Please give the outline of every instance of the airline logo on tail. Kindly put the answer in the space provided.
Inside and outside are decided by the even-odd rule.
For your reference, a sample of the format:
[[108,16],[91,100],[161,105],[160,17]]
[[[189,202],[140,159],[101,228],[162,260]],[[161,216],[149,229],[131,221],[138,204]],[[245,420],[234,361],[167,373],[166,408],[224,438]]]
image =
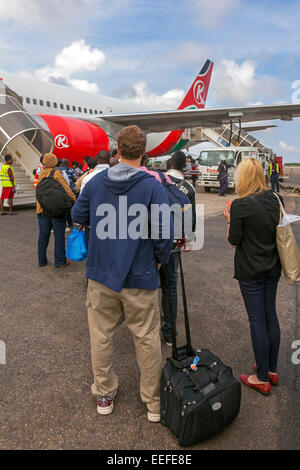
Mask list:
[[[192,85],[177,110],[190,109],[203,109],[205,106],[212,72],[214,63],[209,60],[208,59],[195,79]],[[155,157],[182,149],[187,142],[180,139],[184,130],[174,130],[169,133],[159,145],[147,152],[149,157]]]
[[209,87],[213,66],[214,64],[209,60],[207,60],[193,83],[178,109],[191,109],[196,108],[201,109],[205,107],[207,95]]
[[194,90],[194,98],[196,102],[199,105],[203,105],[204,107],[205,102],[203,97],[205,92],[205,86],[202,80],[199,80],[195,82],[193,92]]

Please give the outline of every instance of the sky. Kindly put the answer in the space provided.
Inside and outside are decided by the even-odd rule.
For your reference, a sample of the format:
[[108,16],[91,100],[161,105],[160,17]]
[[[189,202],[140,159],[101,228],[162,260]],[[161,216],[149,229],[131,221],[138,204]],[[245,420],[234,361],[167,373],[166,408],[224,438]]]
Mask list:
[[[281,1],[277,0],[46,0],[0,0],[0,70],[24,75],[88,91],[130,100],[149,106],[153,109],[176,109],[207,57],[215,63],[206,108],[261,104],[294,103],[300,102],[300,0]],[[300,118],[290,122],[274,121],[278,128],[254,133],[262,143],[284,157],[285,162],[300,162]]]

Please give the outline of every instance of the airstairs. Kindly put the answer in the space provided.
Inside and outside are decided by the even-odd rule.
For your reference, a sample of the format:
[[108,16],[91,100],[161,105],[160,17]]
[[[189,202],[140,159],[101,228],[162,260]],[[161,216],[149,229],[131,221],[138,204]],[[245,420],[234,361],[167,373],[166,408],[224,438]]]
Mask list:
[[254,147],[258,148],[260,152],[271,152],[264,145],[260,143],[258,139],[249,134],[247,131],[242,129],[234,124],[226,124],[219,128],[194,128],[185,130],[182,139],[193,141],[193,145],[208,141],[220,148],[230,148],[235,149],[238,147]]
[[39,122],[38,117],[34,117],[23,108],[22,103],[22,99],[2,82],[0,86],[0,166],[5,163],[4,157],[8,154],[12,156],[14,161],[13,166],[15,171],[16,191],[14,205],[32,204],[35,203],[35,192],[33,184],[34,178],[33,172],[39,165],[41,155],[52,151],[54,146],[53,138],[49,130],[44,128],[43,124]]
[[[21,165],[19,161],[11,151],[10,153],[13,157],[13,166],[15,173],[16,193],[14,199],[14,206],[26,205],[31,204],[35,204],[36,200],[35,190],[33,184],[33,177],[29,176]],[[0,168],[5,162],[2,156],[0,158]],[[7,200],[5,205],[8,205]]]

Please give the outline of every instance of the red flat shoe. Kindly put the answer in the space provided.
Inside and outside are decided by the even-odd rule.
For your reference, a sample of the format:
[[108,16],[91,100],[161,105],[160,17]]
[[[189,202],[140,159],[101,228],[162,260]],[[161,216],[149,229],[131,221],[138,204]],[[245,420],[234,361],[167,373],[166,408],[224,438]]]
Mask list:
[[[271,374],[269,372],[269,379],[272,385],[277,386],[279,382],[279,377],[277,373]],[[254,370],[257,371],[257,366],[256,363],[254,366]]]
[[266,396],[269,396],[271,393],[271,387],[270,383],[257,384],[253,384],[248,381],[249,375],[243,374],[239,376],[242,383],[251,388]]

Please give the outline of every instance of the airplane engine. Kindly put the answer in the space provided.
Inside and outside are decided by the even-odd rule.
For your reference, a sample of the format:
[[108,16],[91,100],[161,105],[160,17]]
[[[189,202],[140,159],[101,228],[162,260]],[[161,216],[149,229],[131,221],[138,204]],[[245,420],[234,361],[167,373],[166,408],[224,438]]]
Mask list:
[[54,139],[55,145],[53,152],[59,159],[67,158],[70,164],[74,160],[81,164],[85,156],[89,156],[93,158],[100,150],[109,150],[109,140],[107,135],[103,129],[97,125],[83,120],[55,115],[40,114],[40,115],[35,116],[43,127],[50,131]]

